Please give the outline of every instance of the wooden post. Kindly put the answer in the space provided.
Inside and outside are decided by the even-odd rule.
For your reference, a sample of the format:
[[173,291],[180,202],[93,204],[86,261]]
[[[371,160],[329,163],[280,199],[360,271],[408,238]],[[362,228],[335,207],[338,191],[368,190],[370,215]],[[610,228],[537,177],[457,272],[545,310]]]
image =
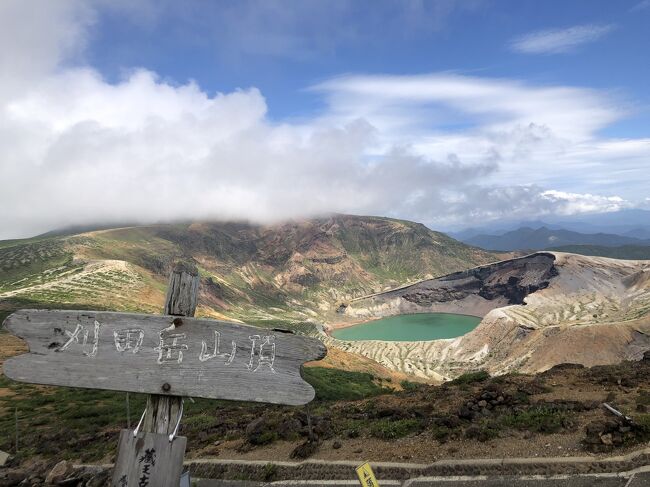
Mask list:
[[[170,274],[165,306],[165,315],[193,317],[197,306],[198,300],[199,273],[197,268],[192,263],[178,262]],[[181,405],[182,398],[176,396],[158,395],[150,394],[147,399],[146,414],[143,422],[142,431],[169,435],[173,432]],[[177,327],[182,326],[182,320],[173,322]]]

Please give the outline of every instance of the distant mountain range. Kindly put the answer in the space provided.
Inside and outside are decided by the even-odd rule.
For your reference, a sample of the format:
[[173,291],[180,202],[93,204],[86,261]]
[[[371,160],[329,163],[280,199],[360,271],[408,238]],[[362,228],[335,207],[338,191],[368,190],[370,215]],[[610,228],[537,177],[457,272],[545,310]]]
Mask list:
[[527,251],[547,249],[589,255],[628,259],[647,259],[650,252],[650,211],[639,209],[630,209],[614,212],[565,217],[550,217],[544,221],[539,220],[523,221],[505,221],[493,222],[488,226],[469,228],[457,231],[447,232],[451,236],[468,244],[485,249],[504,251]]
[[613,247],[629,245],[640,246],[650,246],[650,240],[645,240],[628,236],[606,233],[587,234],[563,229],[553,229],[545,227],[537,228],[524,227],[499,235],[493,235],[479,234],[463,240],[465,243],[485,249],[504,251],[523,250],[538,250],[573,245],[591,245],[609,247]]
[[511,220],[492,222],[488,225],[447,232],[450,236],[465,242],[474,237],[481,235],[502,235],[523,228],[539,229],[544,227],[553,230],[566,230],[586,234],[606,233],[644,240],[650,239],[650,211],[639,209],[629,209],[615,212],[588,214],[576,216],[550,216],[543,220]]

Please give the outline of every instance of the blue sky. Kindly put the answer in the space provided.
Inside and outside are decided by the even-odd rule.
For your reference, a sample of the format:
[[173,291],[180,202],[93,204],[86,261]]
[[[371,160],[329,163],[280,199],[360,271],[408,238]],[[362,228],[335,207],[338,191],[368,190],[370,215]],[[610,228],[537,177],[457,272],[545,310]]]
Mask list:
[[[650,1],[415,0],[331,1],[248,0],[228,1],[62,0],[58,2],[7,0],[0,7],[0,140],[8,147],[0,167],[15,189],[0,197],[0,217],[9,223],[0,237],[21,236],[63,225],[102,221],[162,221],[181,218],[233,218],[264,222],[322,214],[330,211],[381,214],[421,221],[435,228],[454,228],[507,218],[529,219],[648,206],[650,175]],[[174,182],[179,171],[186,177],[181,186],[194,194],[196,202],[172,205],[157,190]],[[12,204],[20,196],[25,204]]]
[[[322,100],[304,88],[344,73],[415,74],[445,71],[474,75],[523,79],[540,84],[576,85],[617,92],[640,109],[632,121],[625,121],[607,128],[614,135],[648,135],[650,108],[650,58],[647,47],[650,43],[650,5],[645,7],[641,0],[621,1],[600,0],[544,1],[531,0],[406,1],[357,0],[332,2],[237,2],[177,2],[152,12],[153,7],[130,13],[105,11],[92,31],[87,60],[110,80],[117,80],[132,66],[144,66],[180,84],[194,78],[206,91],[228,92],[237,88],[258,87],[266,97],[270,115],[275,118],[300,117],[322,108]],[[559,53],[525,54],[512,49],[513,40],[531,33],[552,29],[568,29],[575,26],[597,26],[610,28],[600,36]],[[222,30],[225,23],[232,23],[228,31]]]

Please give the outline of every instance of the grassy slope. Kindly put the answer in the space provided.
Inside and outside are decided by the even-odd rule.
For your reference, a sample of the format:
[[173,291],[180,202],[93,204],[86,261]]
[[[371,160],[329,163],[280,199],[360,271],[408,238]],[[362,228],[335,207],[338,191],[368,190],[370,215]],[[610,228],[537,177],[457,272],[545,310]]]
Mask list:
[[422,278],[428,275],[442,275],[460,268],[470,267],[494,258],[486,252],[466,245],[441,233],[432,231],[420,224],[398,220],[375,218],[375,226],[370,228],[357,225],[342,225],[338,238],[347,252],[359,261],[364,268],[381,277],[402,282]]

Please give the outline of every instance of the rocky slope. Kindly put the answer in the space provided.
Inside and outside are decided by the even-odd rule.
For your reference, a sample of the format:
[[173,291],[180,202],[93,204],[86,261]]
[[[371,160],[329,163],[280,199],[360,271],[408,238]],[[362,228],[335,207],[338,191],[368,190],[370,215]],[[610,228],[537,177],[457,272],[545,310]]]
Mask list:
[[468,370],[482,368],[498,374],[510,371],[539,372],[563,362],[574,362],[589,366],[616,363],[624,359],[638,359],[650,346],[650,261],[625,261],[558,253],[543,252],[447,276],[352,302],[341,308],[342,316],[348,319],[383,316],[405,312],[442,311],[460,312],[484,317],[476,330],[456,339],[425,342],[377,342],[369,341],[343,342],[327,337],[327,344],[371,358],[388,367],[435,380],[452,378]]
[[162,306],[167,275],[174,260],[180,258],[193,260],[201,270],[202,281],[198,315],[271,323],[275,320],[311,321],[333,311],[340,301],[381,291],[401,284],[464,269],[499,259],[496,255],[466,245],[416,223],[384,218],[337,215],[331,217],[266,226],[237,223],[217,223],[213,222],[143,226],[93,231],[74,235],[50,236],[28,240],[0,242],[0,311],[26,305],[38,307],[47,306],[89,307],[150,312],[159,312]]
[[557,270],[554,264],[555,256],[549,253],[539,253],[519,258],[500,262],[455,273],[438,278],[424,281],[387,292],[352,301],[353,304],[342,303],[338,310],[344,316],[359,318],[378,317],[396,314],[426,312],[444,312],[459,313],[482,316],[492,309],[513,304],[524,304],[524,298],[535,291],[548,287],[551,279],[557,275]]

